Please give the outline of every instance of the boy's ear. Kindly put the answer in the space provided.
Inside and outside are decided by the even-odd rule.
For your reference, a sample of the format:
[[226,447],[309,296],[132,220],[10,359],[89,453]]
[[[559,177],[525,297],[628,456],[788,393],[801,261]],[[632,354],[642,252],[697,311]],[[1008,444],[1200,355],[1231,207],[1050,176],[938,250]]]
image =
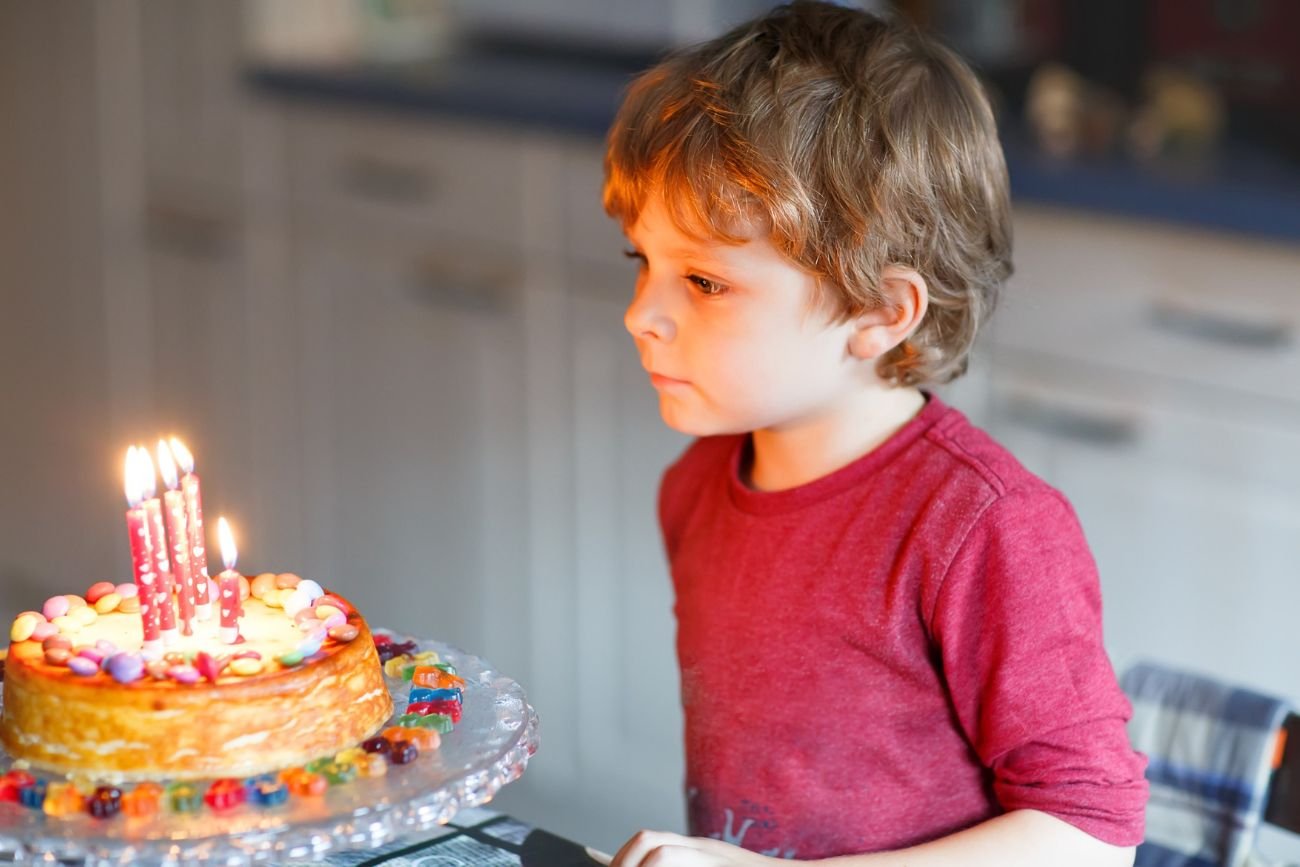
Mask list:
[[892,265],[883,269],[879,288],[885,302],[880,306],[860,313],[853,320],[855,326],[849,340],[849,352],[853,357],[865,360],[876,359],[906,340],[920,324],[928,307],[928,288],[925,280],[916,270],[902,266]]

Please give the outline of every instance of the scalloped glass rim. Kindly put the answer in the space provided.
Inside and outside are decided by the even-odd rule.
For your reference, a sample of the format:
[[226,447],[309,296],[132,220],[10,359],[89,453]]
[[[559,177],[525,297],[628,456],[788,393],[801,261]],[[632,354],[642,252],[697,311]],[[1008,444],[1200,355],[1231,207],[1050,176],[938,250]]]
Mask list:
[[[219,863],[230,866],[286,860],[311,860],[332,852],[377,846],[445,824],[460,810],[487,803],[502,786],[519,778],[539,743],[537,715],[519,684],[493,670],[486,661],[445,644],[378,631],[400,641],[415,640],[421,650],[434,650],[467,681],[462,719],[436,752],[420,756],[412,765],[390,767],[384,777],[355,780],[314,799],[295,798],[276,808],[245,806],[223,814],[206,809],[192,814],[165,813],[141,819],[120,815],[110,820],[98,820],[86,814],[55,819],[16,804],[0,804],[0,860],[55,859],[60,863],[94,865]],[[411,684],[385,678],[396,705],[403,708]],[[0,748],[0,763],[6,771],[13,761]]]

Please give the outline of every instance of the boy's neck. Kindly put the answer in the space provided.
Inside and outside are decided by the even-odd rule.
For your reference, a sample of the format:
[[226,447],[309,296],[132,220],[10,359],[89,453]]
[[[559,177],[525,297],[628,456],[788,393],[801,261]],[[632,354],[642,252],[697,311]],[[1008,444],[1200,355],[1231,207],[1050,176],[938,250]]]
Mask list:
[[756,490],[773,491],[789,489],[821,478],[863,457],[887,440],[920,412],[926,401],[924,394],[915,388],[892,387],[866,390],[860,399],[831,416],[784,428],[756,430],[752,434],[752,452],[748,466],[742,469],[742,477],[748,486]]

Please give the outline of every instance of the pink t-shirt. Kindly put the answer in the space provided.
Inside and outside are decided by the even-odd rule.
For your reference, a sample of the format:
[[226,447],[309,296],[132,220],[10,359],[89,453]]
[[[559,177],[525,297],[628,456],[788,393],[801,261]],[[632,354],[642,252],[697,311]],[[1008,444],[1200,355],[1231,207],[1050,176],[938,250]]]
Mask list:
[[1143,757],[1131,749],[1124,725],[1131,713],[1103,647],[1099,589],[1095,566],[1070,504],[959,413],[932,396],[920,414],[873,452],[827,476],[787,491],[761,492],[747,488],[738,475],[750,441],[745,435],[697,440],[665,474],[660,494],[660,514],[676,592],[677,639],[685,723],[690,831],[770,854],[802,858],[894,849],[947,835],[1009,810],[1028,808],[1049,813],[1112,845],[1140,843],[1147,792]]

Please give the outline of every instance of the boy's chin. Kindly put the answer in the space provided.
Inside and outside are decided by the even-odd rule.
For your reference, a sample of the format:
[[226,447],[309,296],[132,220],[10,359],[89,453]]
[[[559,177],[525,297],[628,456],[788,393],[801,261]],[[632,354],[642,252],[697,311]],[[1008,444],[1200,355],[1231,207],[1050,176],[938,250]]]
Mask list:
[[661,402],[660,411],[662,420],[671,429],[685,435],[696,437],[718,436],[746,433],[751,429],[735,422],[729,423],[724,419],[711,418],[684,412],[672,407],[664,406]]

